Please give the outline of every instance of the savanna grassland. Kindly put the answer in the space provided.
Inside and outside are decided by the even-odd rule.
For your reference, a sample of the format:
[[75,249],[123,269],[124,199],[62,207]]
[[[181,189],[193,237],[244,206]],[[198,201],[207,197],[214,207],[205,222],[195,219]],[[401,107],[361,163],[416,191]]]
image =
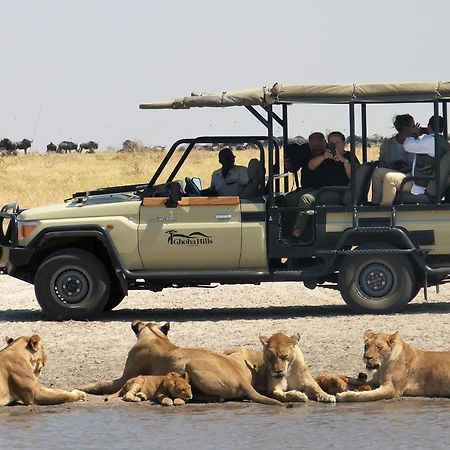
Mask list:
[[[17,200],[21,207],[26,208],[61,202],[77,191],[91,190],[98,187],[114,186],[148,182],[165,155],[163,151],[124,153],[118,153],[110,151],[100,151],[94,154],[77,153],[65,154],[30,153],[26,155],[20,154],[15,157],[11,156],[0,158],[0,204],[3,205]],[[186,176],[197,176],[201,178],[203,187],[209,187],[211,172],[219,167],[217,152],[208,150],[193,150],[176,178],[182,180]],[[259,152],[252,149],[236,151],[236,164],[246,165],[250,159],[259,156]],[[164,181],[174,166],[176,161],[173,161],[162,174],[160,181]],[[377,158],[378,148],[372,148],[369,152],[369,160]],[[177,160],[181,154],[177,152]],[[361,160],[359,150],[357,154]]]

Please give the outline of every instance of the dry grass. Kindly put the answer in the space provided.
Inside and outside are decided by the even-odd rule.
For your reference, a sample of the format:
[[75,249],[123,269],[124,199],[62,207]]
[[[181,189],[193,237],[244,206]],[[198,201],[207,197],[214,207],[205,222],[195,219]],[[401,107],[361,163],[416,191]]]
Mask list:
[[[126,153],[99,152],[95,154],[31,154],[0,158],[0,206],[13,201],[18,201],[21,207],[29,208],[54,203],[58,203],[71,196],[75,192],[100,187],[141,183],[146,183],[151,177],[164,156],[165,152]],[[177,176],[178,180],[188,176],[198,176],[202,179],[203,187],[209,186],[212,171],[219,167],[216,151],[194,150]],[[236,157],[236,164],[247,165],[250,158],[258,157],[258,152],[253,150],[235,151]],[[369,159],[377,159],[378,149],[370,149],[369,154]],[[167,175],[174,166],[174,161],[161,176]]]

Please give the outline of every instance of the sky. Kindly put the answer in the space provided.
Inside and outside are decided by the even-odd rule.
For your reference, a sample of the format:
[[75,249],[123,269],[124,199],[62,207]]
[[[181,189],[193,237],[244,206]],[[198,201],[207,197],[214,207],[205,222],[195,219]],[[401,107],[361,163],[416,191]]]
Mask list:
[[[376,0],[320,0],[308,1],[226,0],[119,1],[111,0],[0,0],[2,23],[0,30],[1,75],[0,92],[0,138],[34,139],[32,150],[44,149],[48,142],[96,140],[102,148],[119,148],[125,139],[137,140],[146,145],[169,145],[178,138],[212,134],[262,134],[265,129],[243,108],[172,110],[138,110],[139,103],[175,98],[196,93],[209,93],[271,85],[277,81],[284,84],[381,82],[388,81],[434,81],[450,79],[450,59],[448,55],[450,4],[447,0]],[[306,136],[313,131],[340,130],[348,134],[348,114],[345,106],[296,105],[290,108],[289,134]],[[368,107],[368,133],[393,134],[392,119],[395,114],[411,112],[416,120],[425,124],[432,113],[432,105],[391,105]]]

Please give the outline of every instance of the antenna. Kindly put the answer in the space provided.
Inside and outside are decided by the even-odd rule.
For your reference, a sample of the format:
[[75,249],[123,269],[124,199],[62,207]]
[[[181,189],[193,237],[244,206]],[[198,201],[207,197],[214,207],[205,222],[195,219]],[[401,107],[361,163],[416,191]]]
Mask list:
[[39,112],[37,117],[33,132],[32,139],[33,142],[35,137],[36,132],[39,122],[42,110],[42,106],[40,106]]

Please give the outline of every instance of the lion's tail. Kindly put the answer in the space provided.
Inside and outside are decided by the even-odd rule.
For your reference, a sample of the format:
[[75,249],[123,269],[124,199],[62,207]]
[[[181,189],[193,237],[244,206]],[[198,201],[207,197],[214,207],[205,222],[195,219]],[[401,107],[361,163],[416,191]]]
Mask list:
[[271,398],[268,397],[258,393],[251,385],[241,385],[241,388],[245,395],[251,400],[255,402],[270,405],[274,405],[281,406],[284,404],[279,401],[275,399]]
[[109,395],[119,393],[124,384],[128,380],[123,380],[123,378],[118,378],[118,379],[107,381],[96,382],[84,385],[78,388],[80,390],[90,394],[99,395]]

